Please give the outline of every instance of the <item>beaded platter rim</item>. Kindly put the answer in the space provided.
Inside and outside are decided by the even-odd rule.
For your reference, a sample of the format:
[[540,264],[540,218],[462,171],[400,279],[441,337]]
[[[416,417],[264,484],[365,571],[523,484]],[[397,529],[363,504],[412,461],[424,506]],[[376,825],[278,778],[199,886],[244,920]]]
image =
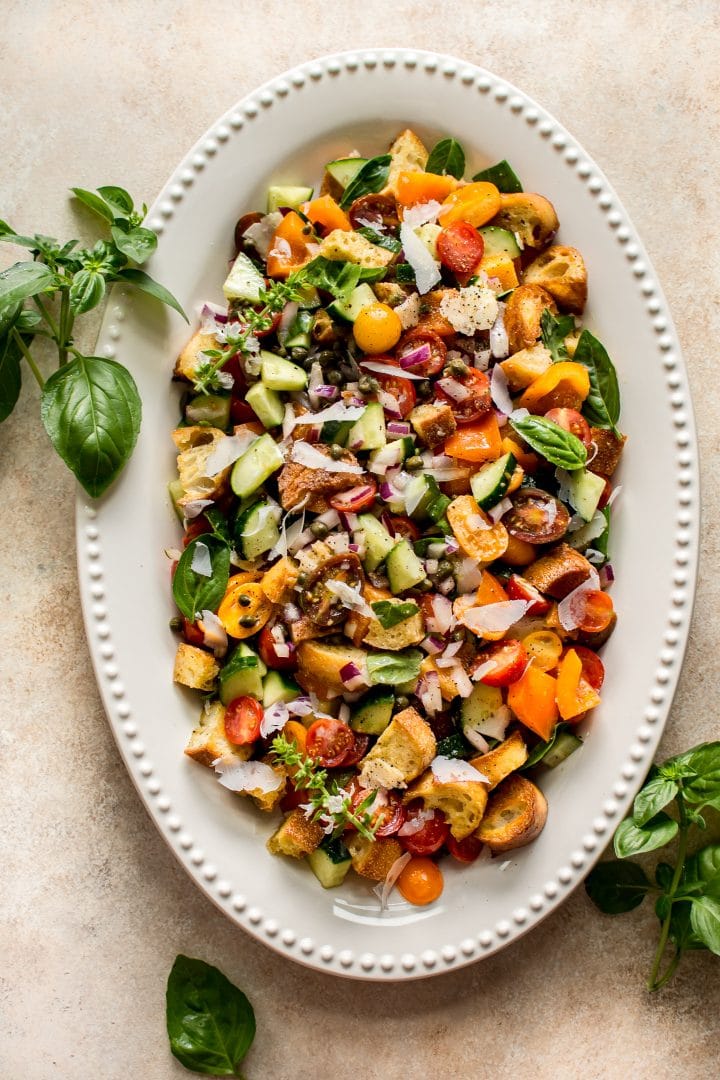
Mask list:
[[[221,156],[223,146],[307,84],[329,79],[335,84],[344,75],[397,68],[432,79],[457,80],[470,91],[488,98],[557,151],[593,197],[622,251],[652,327],[663,371],[675,440],[676,464],[676,505],[673,582],[663,641],[643,715],[611,791],[592,827],[544,885],[506,918],[470,937],[419,953],[377,954],[334,947],[330,942],[311,940],[262,911],[207,862],[167,795],[142,743],[141,732],[123,686],[103,588],[102,541],[102,505],[92,505],[79,491],[76,512],[79,580],[86,630],[98,684],[111,726],[129,772],[146,807],[173,853],[205,894],[239,926],[281,954],[317,970],[368,980],[414,979],[456,969],[494,953],[522,935],[553,911],[582,880],[602,851],[612,827],[624,815],[650,764],[670,710],[688,638],[697,574],[699,523],[699,484],[696,435],[686,371],[669,308],[640,241],[612,186],[580,144],[542,107],[501,77],[460,59],[428,51],[405,49],[367,49],[329,55],[306,62],[276,77],[243,98],[208,129],[176,169],[148,213],[148,221],[160,240],[172,225],[173,212],[199,177]],[[115,356],[125,315],[122,298],[112,297],[98,339],[98,355]]]

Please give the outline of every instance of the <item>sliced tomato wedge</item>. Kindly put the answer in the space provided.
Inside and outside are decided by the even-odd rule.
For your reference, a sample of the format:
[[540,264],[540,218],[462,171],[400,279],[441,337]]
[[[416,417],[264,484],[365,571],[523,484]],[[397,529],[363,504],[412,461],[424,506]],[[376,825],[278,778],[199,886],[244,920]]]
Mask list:
[[528,601],[531,605],[527,610],[527,615],[539,615],[547,613],[550,609],[552,603],[544,597],[537,588],[520,575],[514,573],[508,580],[505,588],[509,598]]
[[394,357],[382,355],[374,355],[371,360],[398,368],[398,377],[387,374],[372,372],[372,376],[376,379],[382,391],[391,395],[395,398],[398,404],[397,411],[401,419],[405,419],[415,406],[417,398],[416,392],[412,380],[402,377],[400,367]]
[[[405,850],[414,855],[424,856],[433,854],[439,850],[447,840],[450,834],[449,827],[444,814],[440,811],[434,810],[431,817],[423,821],[419,829],[409,835],[400,835],[398,838]],[[407,820],[408,824],[417,822],[420,816],[426,816],[421,802],[415,802],[406,808]]]
[[289,656],[283,655],[286,650],[282,649],[282,655],[277,652],[278,643],[273,635],[273,628],[265,624],[260,633],[258,641],[258,650],[261,658],[267,667],[281,671],[294,670],[297,666],[297,655],[295,645],[284,635],[283,643],[289,651]]
[[586,647],[577,645],[572,645],[582,664],[582,677],[595,691],[599,692],[602,687],[604,681],[605,673],[603,662],[594,651]]
[[484,249],[484,241],[475,228],[465,221],[457,221],[444,228],[437,238],[437,251],[441,263],[453,272],[463,275],[468,275],[473,271],[483,257]]
[[290,777],[287,781],[286,790],[279,804],[282,812],[286,813],[300,806],[309,802],[309,795],[307,789],[299,789],[295,788]]
[[477,859],[481,852],[484,844],[473,834],[460,841],[455,839],[451,834],[447,838],[446,845],[450,854],[458,861],[465,863],[472,863]]
[[383,521],[393,536],[408,540],[412,543],[420,539],[421,535],[421,530],[413,521],[406,517],[399,515],[393,515],[387,514],[383,516]]
[[189,644],[195,646],[204,646],[205,642],[204,633],[196,622],[192,622],[183,616],[183,627],[182,634],[185,641]]
[[183,539],[183,547],[186,547],[199,536],[212,531],[211,525],[207,520],[204,515],[201,514],[189,523],[186,529]]
[[565,535],[569,522],[569,513],[563,504],[548,493],[536,488],[521,488],[511,497],[512,507],[500,520],[512,537],[530,544],[545,544],[559,539]]
[[592,440],[589,424],[579,411],[571,408],[554,408],[545,413],[545,418],[553,422],[567,431],[573,434],[583,442],[587,449],[591,448]]
[[598,509],[603,510],[608,504],[613,488],[610,479],[605,478],[605,486],[598,502]]
[[354,745],[346,754],[341,763],[341,767],[345,768],[356,765],[366,754],[369,746],[369,735],[362,733],[353,732],[354,738]]
[[301,606],[306,615],[320,626],[333,626],[344,622],[347,616],[347,611],[327,583],[339,581],[349,587],[357,590],[365,581],[361,561],[355,553],[348,552],[332,556],[314,570],[311,574],[299,597]]
[[599,633],[605,630],[609,626],[614,614],[614,607],[611,597],[606,593],[600,590],[586,590],[575,595],[571,601],[571,611],[578,630],[583,633]]
[[468,424],[477,420],[493,409],[490,387],[490,380],[485,373],[476,368],[469,368],[466,374],[457,377],[453,376],[453,381],[460,384],[467,392],[467,396],[457,401],[443,389],[439,382],[435,384],[435,399],[447,402],[451,405],[455,419],[458,424]]
[[438,374],[444,367],[447,356],[447,347],[439,335],[430,330],[414,329],[405,334],[396,350],[396,356],[398,360],[414,352],[423,345],[428,346],[429,356],[408,368],[413,374],[427,378]]
[[377,483],[370,477],[367,482],[363,484],[332,496],[329,501],[331,507],[339,512],[352,513],[357,513],[373,504],[377,490]]
[[315,720],[307,731],[306,753],[325,768],[333,768],[342,765],[348,756],[355,748],[355,733],[345,724],[339,720],[328,718]]
[[518,680],[523,673],[528,663],[528,658],[526,650],[520,641],[515,639],[504,639],[493,643],[482,649],[477,655],[473,663],[473,673],[487,663],[492,663],[493,667],[483,674],[478,680],[486,685],[496,687],[503,687],[508,686]]
[[[393,835],[402,827],[406,819],[406,812],[400,796],[394,790],[383,793],[378,793],[376,800],[367,807],[367,812],[370,816],[372,828],[376,837],[381,838]],[[355,777],[349,787],[352,808],[355,812],[371,792],[360,785]],[[353,830],[355,826],[349,825],[349,829]]]
[[264,714],[263,706],[255,698],[248,696],[242,696],[232,700],[226,708],[224,720],[225,733],[228,741],[235,745],[248,745],[256,741],[260,736],[260,727]]

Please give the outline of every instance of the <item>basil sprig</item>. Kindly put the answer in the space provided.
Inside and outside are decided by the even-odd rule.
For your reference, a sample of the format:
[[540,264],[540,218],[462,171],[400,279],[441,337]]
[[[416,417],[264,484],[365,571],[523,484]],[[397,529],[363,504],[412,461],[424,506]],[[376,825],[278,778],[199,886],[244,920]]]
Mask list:
[[620,413],[620,395],[616,370],[604,346],[585,328],[581,333],[572,361],[582,364],[588,370],[590,381],[590,392],[583,406],[583,414],[590,424],[601,428],[610,429],[618,436],[617,424]]
[[363,267],[353,263],[327,259],[323,256],[318,256],[291,276],[289,282],[295,286],[309,285],[329,292],[338,299],[347,300],[360,281],[378,281],[386,275],[386,267]]
[[569,360],[569,355],[565,343],[565,337],[576,329],[574,319],[571,315],[562,315],[554,316],[550,310],[545,308],[541,315],[541,335],[543,344],[550,351],[553,363]]
[[483,181],[493,183],[501,193],[520,193],[524,190],[518,177],[505,158],[496,164],[478,172],[473,177],[473,181]]
[[369,159],[359,170],[347,186],[340,201],[340,207],[344,209],[351,205],[353,201],[364,195],[378,192],[386,185],[391,161],[391,154],[386,154]]
[[453,138],[449,137],[439,141],[433,148],[428,158],[425,168],[425,172],[441,175],[450,175],[459,180],[463,178],[465,167],[465,153],[461,144]]
[[216,968],[198,959],[178,954],[168,979],[166,993],[166,1026],[172,1053],[184,1067],[202,1075],[242,1077],[240,1066],[254,1039],[256,1028],[254,1011],[247,997]]
[[614,840],[615,854],[622,860],[629,856],[656,850],[677,839],[675,865],[662,861],[656,865],[653,882],[638,863],[612,860],[599,864],[588,877],[585,888],[592,902],[603,912],[614,915],[629,911],[641,904],[646,895],[655,896],[655,911],[660,922],[659,940],[648,984],[649,991],[657,990],[671,978],[685,951],[704,948],[720,956],[720,843],[710,843],[688,857],[689,836],[694,827],[707,828],[702,811],[706,808],[720,809],[720,742],[704,743],[653,768],[645,784],[634,800],[632,815],[617,828]]
[[[182,553],[175,572],[172,585],[173,597],[178,608],[189,621],[194,622],[203,610],[216,611],[226,591],[229,578],[230,562],[230,550],[226,542],[215,534],[202,534],[190,543]],[[209,551],[211,567],[211,573],[208,577],[192,569],[192,563],[199,544],[203,544]]]
[[396,603],[386,600],[373,602],[371,606],[383,629],[389,629],[414,616],[420,611],[417,604],[411,601]]
[[584,467],[587,459],[587,451],[581,440],[555,423],[540,416],[529,415],[521,419],[510,418],[510,423],[514,430],[527,442],[530,447],[552,464],[571,471]]

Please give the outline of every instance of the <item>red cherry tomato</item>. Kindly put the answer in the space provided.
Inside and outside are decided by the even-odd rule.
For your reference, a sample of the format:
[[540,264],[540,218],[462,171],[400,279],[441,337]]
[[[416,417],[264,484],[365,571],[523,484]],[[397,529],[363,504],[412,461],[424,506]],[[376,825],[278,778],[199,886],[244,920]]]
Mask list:
[[481,260],[484,252],[484,241],[475,228],[467,222],[457,220],[442,230],[437,239],[437,251],[441,263],[455,273],[465,275],[470,274]]
[[504,687],[510,685],[519,679],[526,667],[528,662],[527,652],[521,642],[515,639],[508,639],[494,642],[484,648],[477,654],[473,663],[473,672],[488,662],[492,663],[493,667],[480,677],[480,682],[493,687]]
[[440,383],[435,383],[435,398],[447,403],[451,405],[455,419],[458,424],[465,424],[473,422],[492,410],[492,403],[489,378],[485,373],[476,368],[469,368],[468,372],[464,375],[453,377],[454,381],[460,383],[468,392],[467,397],[460,401],[454,399],[444,391]]
[[289,656],[279,655],[276,649],[277,643],[272,633],[272,628],[267,625],[261,630],[258,641],[258,649],[261,658],[268,668],[280,670],[294,670],[297,666],[296,646],[290,641],[285,640],[284,644],[289,648]]
[[405,334],[396,351],[396,358],[399,359],[413,352],[421,346],[428,345],[430,353],[429,358],[421,361],[406,369],[417,375],[428,378],[439,373],[445,365],[447,354],[447,348],[441,337],[432,331],[419,329],[414,329]]
[[[381,373],[371,372],[372,377],[377,379],[381,389],[395,398],[398,403],[398,413],[402,419],[407,417],[416,404],[416,393],[412,380]],[[393,366],[400,367],[392,357],[380,356],[375,356],[371,359]]]
[[607,505],[613,490],[611,481],[607,478],[605,480],[605,486],[598,502],[598,509],[603,510]]
[[[258,212],[252,212],[242,216],[236,224],[234,234],[236,252],[246,251],[244,236],[248,228],[261,220],[263,215]],[[251,254],[257,254],[253,245],[250,249]]]
[[421,532],[418,526],[408,518],[400,515],[391,515],[383,515],[383,519],[388,529],[394,537],[401,539],[407,539],[412,543],[420,539]]
[[282,812],[286,813],[296,808],[309,802],[309,795],[307,789],[296,789],[293,784],[291,779],[288,778],[287,783],[286,790],[279,804]]
[[250,422],[257,421],[257,416],[253,410],[244,399],[244,391],[240,394],[233,393],[231,397],[230,408],[230,417],[233,424],[240,424]]
[[192,622],[183,616],[183,627],[182,634],[185,641],[189,644],[195,646],[204,646],[205,641],[203,632],[196,622]]
[[547,613],[550,609],[552,603],[542,595],[537,588],[520,575],[512,574],[505,587],[509,599],[516,599],[528,601],[531,605],[527,610],[527,615],[539,615]]
[[367,752],[369,744],[369,735],[362,733],[353,732],[355,740],[354,746],[347,753],[340,764],[343,768],[352,766],[358,763],[364,757]]
[[[409,835],[403,835],[398,837],[405,850],[414,855],[425,856],[437,852],[447,840],[449,833],[449,828],[444,814],[440,811],[435,810],[432,817],[423,822],[419,830]],[[416,821],[423,810],[422,804],[418,802],[406,808],[407,819],[408,823]]]
[[483,846],[482,842],[473,834],[460,841],[455,839],[450,833],[446,842],[449,853],[458,861],[465,863],[471,863],[475,861],[481,853]]
[[320,765],[326,768],[338,767],[343,764],[346,758],[355,749],[355,734],[347,725],[336,719],[320,719],[315,721],[308,730],[307,735],[306,750],[307,756],[314,758]]
[[352,513],[358,513],[373,504],[377,490],[377,483],[370,477],[367,482],[342,493],[332,496],[329,501],[331,507],[339,512]]
[[256,741],[260,736],[260,727],[264,714],[263,708],[259,701],[249,696],[242,696],[232,700],[227,706],[224,719],[225,733],[228,741],[236,745],[247,745]]
[[603,684],[605,675],[605,670],[602,661],[594,651],[584,646],[573,645],[572,648],[574,649],[582,663],[582,677],[595,691],[599,692]]
[[583,633],[600,633],[608,627],[613,617],[614,609],[611,597],[606,593],[599,590],[589,590],[576,594],[570,602],[572,616],[579,631]]
[[200,515],[188,523],[183,539],[183,547],[186,547],[199,536],[212,531],[211,526],[204,515]]
[[521,488],[511,496],[512,508],[505,513],[501,520],[510,535],[527,543],[539,545],[559,540],[566,532],[569,522],[569,513],[563,504],[548,493],[540,489],[532,488]]
[[583,442],[588,450],[592,442],[590,427],[588,423],[579,411],[569,408],[554,408],[545,413],[545,418],[553,422],[567,431],[573,434]]
[[[377,838],[387,837],[395,834],[406,821],[406,811],[398,794],[390,790],[379,797],[367,807],[367,812],[370,816],[371,826]],[[359,782],[354,778],[349,787],[352,808],[355,812],[371,792],[360,786]],[[355,827],[350,825],[351,831]],[[377,802],[383,803],[377,806]]]

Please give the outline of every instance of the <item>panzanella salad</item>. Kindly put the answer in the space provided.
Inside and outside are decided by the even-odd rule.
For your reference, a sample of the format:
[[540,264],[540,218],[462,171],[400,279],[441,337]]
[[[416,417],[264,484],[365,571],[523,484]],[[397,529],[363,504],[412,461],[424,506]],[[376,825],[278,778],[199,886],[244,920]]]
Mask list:
[[306,862],[325,888],[339,885],[350,869],[374,882],[383,907],[394,884],[410,903],[426,904],[441,895],[443,856],[470,863],[484,851],[495,856],[532,842],[545,825],[548,804],[536,782],[544,769],[556,767],[581,745],[577,725],[598,705],[605,671],[598,652],[615,627],[608,548],[614,473],[623,450],[616,371],[601,342],[579,324],[587,296],[587,274],[580,250],[554,241],[560,221],[545,195],[526,193],[506,160],[466,180],[464,151],[454,139],[444,139],[429,153],[416,134],[406,129],[385,154],[365,160],[354,152],[327,165],[318,196],[308,187],[270,187],[266,212],[248,212],[236,223],[234,259],[223,287],[226,304],[205,304],[200,326],[177,360],[174,377],[185,385],[181,420],[174,433],[179,478],[169,486],[185,531],[183,553],[171,552],[178,647],[174,681],[204,694],[202,712],[185,753],[214,771],[220,784],[279,818],[268,850]]

